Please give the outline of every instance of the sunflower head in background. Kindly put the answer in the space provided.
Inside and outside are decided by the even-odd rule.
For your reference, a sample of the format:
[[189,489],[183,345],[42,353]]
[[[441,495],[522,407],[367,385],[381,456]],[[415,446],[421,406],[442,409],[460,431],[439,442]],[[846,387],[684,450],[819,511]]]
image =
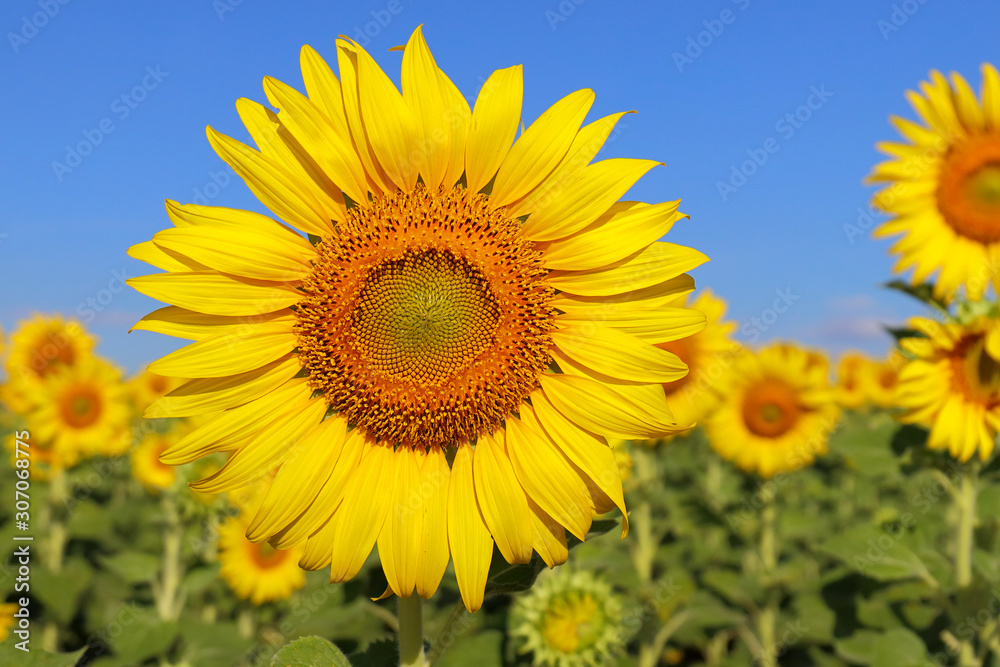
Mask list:
[[164,434],[149,434],[130,452],[131,474],[138,481],[151,493],[156,494],[173,486],[177,478],[177,471],[175,467],[164,464],[159,459],[160,455],[171,445],[171,439]]
[[276,550],[266,542],[255,543],[248,540],[245,534],[253,515],[243,514],[226,519],[219,528],[218,545],[218,558],[220,565],[220,574],[238,598],[248,600],[255,605],[286,599],[305,585],[305,574],[298,564],[302,549],[298,546],[287,550]]
[[995,438],[1000,426],[1000,320],[984,317],[965,324],[953,323],[943,324],[924,318],[913,318],[908,325],[924,337],[903,338],[900,343],[902,349],[914,357],[900,369],[895,403],[906,411],[897,418],[906,423],[914,423],[930,428],[928,447],[932,449],[945,449],[960,462],[967,462],[977,451],[981,460],[986,460],[993,451]]
[[790,472],[812,463],[816,457],[826,452],[829,435],[836,426],[839,410],[828,380],[828,365],[822,355],[787,344],[774,344],[755,353],[749,352],[739,357],[720,384],[722,403],[704,423],[712,447],[725,459],[732,461],[743,470],[768,479],[780,472]]
[[206,492],[229,491],[276,473],[246,534],[280,549],[304,544],[303,568],[330,568],[332,582],[355,577],[376,543],[391,594],[428,597],[436,590],[450,558],[467,608],[480,608],[494,544],[509,563],[526,563],[536,550],[550,567],[567,559],[566,530],[583,540],[597,511],[625,510],[618,465],[604,437],[645,440],[678,430],[661,386],[687,374],[683,361],[655,344],[690,336],[705,325],[701,312],[663,307],[694,289],[687,271],[707,260],[699,251],[657,241],[681,217],[677,201],[649,204],[618,199],[657,162],[634,159],[592,161],[623,113],[583,123],[595,96],[589,89],[564,96],[521,133],[522,67],[498,70],[484,84],[473,109],[435,62],[418,27],[402,53],[402,94],[361,46],[343,38],[335,45],[339,79],[311,47],[301,50],[305,95],[272,78],[265,79],[265,93],[277,112],[245,99],[236,104],[257,150],[209,129],[209,141],[277,219],[241,210],[166,203],[173,226],[129,252],[166,272],[129,280],[138,291],[173,304],[148,315],[136,327],[194,341],[149,366],[159,376],[193,378],[150,407],[146,416],[171,417],[220,413],[164,453],[163,462],[180,465],[216,451],[234,451],[222,470],[192,485]]
[[891,120],[905,139],[905,143],[883,142],[877,147],[892,158],[874,167],[869,181],[888,184],[874,196],[874,204],[893,217],[874,232],[877,237],[902,236],[891,249],[899,258],[896,269],[899,273],[912,268],[914,284],[926,281],[937,270],[934,291],[938,298],[948,298],[963,286],[969,299],[979,300],[988,286],[1000,284],[1000,110],[1000,77],[994,65],[984,63],[979,99],[962,76],[953,72],[949,79],[937,71],[930,72],[930,81],[920,83],[920,92],[908,91],[907,98],[919,116],[919,123],[896,117]]
[[871,393],[870,384],[874,362],[865,355],[855,352],[847,352],[842,355],[837,364],[835,393],[838,404],[844,409],[857,409],[867,406]]
[[906,357],[897,350],[893,350],[886,359],[872,363],[868,368],[870,397],[871,403],[877,407],[884,408],[891,408],[896,407],[895,399],[899,378],[899,374],[906,361]]

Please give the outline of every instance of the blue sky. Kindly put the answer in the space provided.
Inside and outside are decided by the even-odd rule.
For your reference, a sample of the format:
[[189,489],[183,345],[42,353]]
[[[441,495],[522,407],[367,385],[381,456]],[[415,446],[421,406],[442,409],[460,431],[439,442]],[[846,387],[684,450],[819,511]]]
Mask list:
[[[895,138],[887,116],[912,114],[903,96],[934,68],[963,72],[978,90],[980,63],[1000,60],[996,35],[1000,4],[983,0],[949,3],[939,0],[812,2],[749,0],[626,2],[587,0],[516,2],[397,0],[280,3],[261,0],[186,0],[162,3],[7,0],[0,11],[0,77],[6,100],[0,210],[0,322],[6,331],[33,311],[80,314],[101,339],[100,351],[133,371],[180,344],[172,338],[126,329],[158,304],[121,285],[120,279],[149,272],[124,252],[169,224],[162,206],[164,198],[262,210],[244,185],[212,151],[205,137],[205,125],[247,140],[233,105],[240,96],[267,103],[260,82],[268,74],[300,88],[299,49],[306,42],[334,61],[334,39],[341,33],[358,39],[397,82],[401,54],[387,53],[420,24],[439,64],[470,100],[493,69],[524,63],[524,118],[530,122],[554,101],[573,90],[589,86],[598,94],[590,118],[633,109],[600,157],[644,157],[665,162],[636,185],[629,197],[651,202],[680,198],[691,220],[679,223],[666,239],[703,250],[713,261],[695,272],[696,282],[727,298],[742,340],[794,339],[835,352],[856,347],[881,355],[890,346],[878,323],[896,323],[921,309],[879,287],[890,275],[889,243],[844,232],[866,210],[871,191],[861,181],[878,158],[875,141]],[[757,157],[743,183],[732,170]],[[767,312],[780,297],[784,314]]]

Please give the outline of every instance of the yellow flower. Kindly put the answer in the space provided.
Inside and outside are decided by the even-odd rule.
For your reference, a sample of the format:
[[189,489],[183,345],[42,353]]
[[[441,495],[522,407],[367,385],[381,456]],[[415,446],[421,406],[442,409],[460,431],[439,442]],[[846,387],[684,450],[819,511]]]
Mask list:
[[703,419],[715,406],[715,392],[711,391],[711,386],[740,352],[741,348],[730,337],[736,327],[735,323],[722,321],[728,304],[709,290],[704,288],[688,307],[706,314],[706,328],[691,336],[660,343],[656,346],[674,353],[688,366],[689,374],[675,381],[664,383],[668,405],[679,425],[691,425]]
[[10,337],[10,349],[6,364],[8,382],[1,388],[3,397],[13,411],[22,414],[29,408],[32,393],[37,391],[42,381],[60,368],[73,365],[90,356],[96,340],[78,322],[64,319],[60,316],[45,316],[35,313],[30,320],[21,321]]
[[839,411],[828,383],[828,366],[823,356],[786,344],[778,344],[739,357],[728,374],[719,384],[723,398],[722,404],[704,423],[712,446],[722,457],[733,462],[742,469],[768,479],[779,472],[789,472],[809,464],[819,455],[825,453],[829,434],[835,426]]
[[948,297],[964,285],[969,298],[977,301],[991,282],[997,286],[1000,242],[1000,77],[993,65],[983,64],[981,100],[977,98],[963,77],[953,72],[949,81],[939,71],[930,72],[930,82],[922,82],[919,93],[910,90],[908,97],[923,124],[896,117],[891,119],[907,143],[879,143],[879,149],[893,158],[876,166],[869,180],[890,184],[874,196],[874,204],[894,216],[874,233],[882,237],[902,235],[891,250],[900,256],[895,270],[901,272],[913,267],[913,283],[921,283],[939,269],[933,290],[938,297]]
[[143,411],[156,401],[181,385],[182,380],[175,378],[164,377],[144,370],[128,381],[127,386],[133,404],[139,411]]
[[241,599],[249,599],[254,606],[286,598],[305,584],[305,574],[297,563],[303,552],[301,547],[294,547],[287,550],[276,550],[266,543],[252,543],[245,536],[251,518],[250,514],[242,514],[226,520],[219,529],[219,550],[220,574],[237,596]]
[[980,318],[966,325],[954,323],[943,324],[924,318],[913,318],[909,326],[927,337],[904,338],[900,343],[903,349],[916,357],[905,363],[900,372],[894,403],[906,411],[898,417],[902,422],[918,424],[931,428],[927,446],[932,449],[947,449],[952,456],[963,462],[968,461],[978,449],[980,459],[986,460],[993,451],[995,437],[1000,426],[1000,320]]
[[2,603],[0,606],[0,642],[4,642],[9,637],[10,629],[14,626],[15,622],[14,613],[18,611],[19,605],[12,603]]
[[127,437],[129,414],[120,371],[106,362],[91,356],[78,361],[73,365],[62,365],[48,374],[36,393],[26,417],[26,422],[32,425],[32,442],[51,443],[49,447],[57,452],[64,465],[71,466],[82,457],[98,455],[119,455],[127,451],[130,443]]
[[171,439],[158,433],[146,437],[138,446],[133,449],[130,455],[132,475],[148,490],[153,493],[172,487],[177,478],[177,473],[174,467],[164,464],[159,460],[159,456],[171,445]]
[[687,271],[705,262],[704,254],[658,240],[681,216],[676,201],[653,205],[617,201],[656,161],[612,158],[589,165],[622,113],[581,126],[595,96],[591,90],[575,91],[552,106],[519,136],[523,76],[519,66],[497,71],[485,83],[473,110],[436,65],[418,27],[402,53],[402,95],[360,45],[338,39],[339,80],[312,48],[302,48],[302,67],[308,97],[270,77],[264,89],[278,113],[244,99],[236,105],[260,152],[209,129],[210,142],[276,216],[302,233],[257,213],[167,202],[174,227],[131,249],[131,254],[168,272],[129,280],[138,291],[174,304],[155,312],[135,326],[196,341],[149,366],[155,374],[193,379],[145,412],[151,418],[225,411],[163,454],[165,463],[182,464],[214,451],[236,450],[224,469],[193,486],[201,491],[230,491],[279,469],[247,536],[283,549],[306,541],[303,568],[331,567],[331,581],[344,582],[357,573],[376,543],[392,594],[431,596],[451,559],[468,609],[480,607],[494,543],[508,563],[526,563],[536,549],[550,566],[566,560],[565,530],[584,539],[594,511],[625,510],[617,463],[604,437],[654,438],[677,429],[660,384],[683,377],[687,369],[676,356],[653,345],[700,331],[706,318],[696,311],[661,306],[694,289]]
[[622,603],[606,582],[585,571],[561,572],[555,573],[543,573],[532,589],[516,599],[510,620],[510,634],[523,642],[521,653],[533,652],[533,664],[540,667],[579,667],[610,664],[621,651],[627,638],[622,627]]
[[872,378],[871,368],[875,365],[868,357],[856,352],[849,352],[842,355],[838,363],[837,370],[836,396],[838,404],[845,409],[856,409],[864,407],[867,403],[871,395],[870,382]]
[[885,360],[871,364],[868,369],[869,375],[870,399],[873,404],[882,408],[888,408],[895,407],[895,396],[898,384],[900,370],[906,362],[905,356],[894,350]]

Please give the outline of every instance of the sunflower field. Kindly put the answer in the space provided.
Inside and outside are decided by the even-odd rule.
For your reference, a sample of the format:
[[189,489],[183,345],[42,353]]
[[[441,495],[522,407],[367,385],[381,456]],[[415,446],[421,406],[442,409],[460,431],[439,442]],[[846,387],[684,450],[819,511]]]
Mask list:
[[[520,64],[494,70],[471,97],[461,93],[415,23],[397,54],[365,49],[363,34],[300,50],[301,86],[265,76],[262,103],[241,97],[235,108],[249,142],[208,126],[208,144],[256,198],[259,210],[167,199],[160,230],[126,250],[148,273],[122,281],[158,305],[127,328],[174,346],[138,372],[126,372],[79,313],[35,310],[0,331],[0,487],[0,665],[32,667],[429,667],[742,666],[1000,667],[1000,301],[1000,75],[992,63],[966,73],[932,71],[905,94],[915,119],[894,117],[865,182],[881,219],[872,236],[893,239],[882,288],[909,298],[917,315],[881,331],[887,354],[826,350],[789,339],[745,340],[724,290],[700,278],[706,253],[675,241],[689,217],[673,192],[647,202],[625,198],[658,160],[598,155],[629,112],[597,113],[591,88],[552,97],[539,115],[526,112],[527,73]],[[567,16],[568,0],[546,17],[554,32]],[[220,21],[240,3],[215,5]]]

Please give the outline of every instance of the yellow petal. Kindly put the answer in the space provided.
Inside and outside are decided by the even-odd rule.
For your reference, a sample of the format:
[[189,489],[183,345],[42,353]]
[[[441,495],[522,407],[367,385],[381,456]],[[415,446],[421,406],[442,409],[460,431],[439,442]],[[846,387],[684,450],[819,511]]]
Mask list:
[[448,541],[448,497],[450,482],[450,469],[443,449],[439,448],[417,451],[418,459],[422,459],[420,471],[420,491],[424,510],[422,544],[418,557],[418,563],[416,577],[416,591],[421,597],[428,598],[436,591],[447,567],[450,555]]
[[157,400],[145,410],[144,418],[174,418],[204,414],[236,407],[256,399],[276,389],[295,376],[302,369],[296,355],[287,355],[259,368],[228,377],[196,379],[191,380]]
[[533,538],[531,532],[530,516],[524,491],[520,485],[504,448],[502,431],[498,431],[496,436],[488,434],[478,439],[474,464],[474,474],[476,494],[483,518],[504,558],[510,563],[527,563],[531,557]]
[[583,327],[570,326],[551,332],[553,343],[569,357],[610,377],[638,382],[658,383],[675,381],[687,375],[689,369],[675,354],[656,347],[636,337],[619,330],[594,325]]
[[558,290],[584,296],[608,296],[616,294],[625,294],[663,283],[699,266],[709,259],[701,252],[682,246],[666,243],[656,243],[646,249],[617,262],[597,269],[578,271],[552,271],[546,280]]
[[410,158],[414,150],[419,151],[416,142],[416,124],[413,114],[392,82],[363,48],[355,44],[358,69],[358,89],[360,110],[368,140],[382,168],[396,186],[404,191],[411,191],[417,182],[418,166]]
[[[536,551],[550,569],[562,564],[568,559],[568,547],[566,539],[566,532],[563,526],[553,519],[529,497],[528,502],[532,515],[531,519],[534,538],[533,544]],[[591,514],[589,506],[587,512]]]
[[386,492],[395,477],[399,459],[391,446],[370,442],[344,492],[344,499],[337,511],[338,531],[339,542],[333,553],[331,564],[331,583],[347,581],[355,576],[369,555],[385,522],[392,494]]
[[317,106],[326,116],[339,136],[350,140],[350,135],[344,107],[341,83],[323,58],[310,46],[304,45],[300,52],[300,64],[307,94],[310,101]]
[[130,257],[167,271],[197,271],[210,268],[176,253],[168,251],[158,246],[152,241],[147,241],[132,246],[126,251]]
[[206,478],[190,484],[194,490],[210,493],[218,493],[247,485],[269,474],[285,460],[289,453],[307,433],[320,424],[327,409],[326,403],[321,399],[311,399],[306,396],[285,405],[283,413],[257,432],[251,441],[234,453],[220,470]]
[[150,313],[133,326],[131,330],[145,330],[190,340],[202,340],[229,331],[243,330],[252,325],[276,322],[285,322],[290,329],[295,323],[295,315],[290,311],[285,309],[265,314],[249,316],[223,316],[200,313],[175,306],[166,306]]
[[291,380],[272,392],[239,407],[228,410],[197,429],[169,447],[160,457],[161,462],[170,465],[178,465],[190,462],[207,454],[235,448],[276,416],[289,402],[307,398],[312,392],[304,378],[297,378]]
[[679,200],[652,205],[648,205],[635,202],[618,202],[592,224],[575,235],[551,243],[544,251],[544,264],[548,269],[577,271],[595,269],[628,259],[646,248],[669,231],[677,220],[687,216],[677,211]]
[[981,92],[984,116],[989,126],[994,132],[1000,129],[1000,76],[992,64],[984,63],[981,68],[982,77]]
[[377,538],[379,558],[389,586],[398,597],[410,597],[415,586],[422,544],[424,509],[420,493],[421,484],[419,464],[413,448],[402,446],[393,455],[396,461],[394,478],[384,492],[392,496],[383,527]]
[[284,528],[298,515],[314,502],[333,471],[341,454],[346,436],[346,420],[334,417],[323,421],[303,437],[296,448],[280,467],[247,531],[247,538],[255,542],[268,538]]
[[278,118],[329,178],[345,193],[355,201],[367,201],[367,182],[362,164],[351,144],[349,137],[341,135],[330,119],[299,92],[274,78],[266,77],[264,81],[265,92],[272,104],[281,110]]
[[522,66],[518,65],[494,72],[483,85],[473,109],[465,157],[467,184],[470,192],[477,193],[491,181],[504,161],[516,136],[520,117],[523,94]]
[[[308,537],[299,562],[301,568],[310,571],[315,571],[330,566],[334,544],[340,542],[337,534],[338,516],[334,513],[326,519],[320,529]],[[272,547],[277,548],[274,541],[270,541]]]
[[302,189],[292,174],[279,163],[220,133],[209,127],[207,131],[209,142],[222,159],[227,162],[244,181],[258,199],[281,219],[303,231],[318,235],[329,234],[330,222],[321,205],[306,191]]
[[583,329],[596,325],[617,329],[634,336],[648,343],[656,344],[690,336],[704,329],[706,322],[705,314],[697,310],[689,308],[667,307],[651,310],[633,310],[625,308],[607,309],[587,305],[582,307],[572,308],[555,318],[558,323]]
[[491,562],[494,542],[481,514],[475,491],[473,464],[474,450],[468,443],[459,444],[452,466],[448,494],[448,541],[454,564],[456,579],[466,608],[471,612],[477,611],[482,605],[485,586]]
[[983,111],[979,104],[975,94],[970,87],[965,79],[957,72],[950,73],[953,90],[953,98],[955,105],[955,109],[962,125],[971,130],[980,130],[985,129]]
[[490,206],[495,208],[509,204],[525,196],[541,183],[565,156],[594,100],[593,90],[583,89],[568,95],[554,104],[529,126],[511,148],[498,171],[490,199]]
[[602,215],[644,175],[653,167],[661,163],[650,160],[615,158],[595,163],[568,177],[559,193],[535,208],[530,214],[523,227],[525,236],[534,241],[547,241],[563,238],[578,232],[592,223]]
[[553,301],[553,305],[561,310],[566,310],[562,307],[572,308],[574,304],[588,304],[599,307],[639,309],[655,309],[676,303],[679,298],[688,294],[694,290],[694,280],[686,273],[658,284],[645,288],[630,290],[623,286],[624,291],[619,294],[611,294],[600,296],[588,296],[571,294],[567,292],[560,293]]
[[[355,46],[342,39],[336,40],[338,62],[340,70],[344,109],[353,144],[365,168],[370,190],[377,195],[382,193],[395,191],[396,187],[378,162],[368,140],[361,114],[358,87],[358,60]],[[367,205],[367,201],[357,202],[361,206]]]
[[547,399],[549,394],[537,391],[532,396],[532,403],[540,424],[551,439],[560,446],[563,452],[621,511],[623,518],[622,538],[628,533],[628,521],[618,465],[611,449],[604,440],[575,426],[564,414],[561,407]]
[[301,293],[290,285],[244,278],[228,277],[212,271],[193,271],[156,274],[127,279],[126,283],[147,296],[185,308],[207,314],[233,316],[249,316],[278,311],[296,303],[301,299]]
[[536,503],[559,524],[569,529],[574,535],[583,540],[590,528],[592,517],[586,486],[559,449],[548,437],[537,421],[531,406],[524,406],[521,411],[524,422],[512,417],[507,419],[507,447],[515,473],[528,498]]
[[422,30],[419,25],[411,36],[403,55],[401,80],[404,100],[412,111],[417,130],[422,160],[420,172],[427,187],[434,192],[442,183],[448,188],[452,187],[464,171],[464,156],[471,112],[465,98],[443,72],[438,68],[422,34]]
[[168,228],[153,235],[153,242],[165,250],[177,253],[218,271],[246,278],[284,282],[299,281],[312,271],[311,260],[316,254],[310,243],[300,236],[277,233],[264,233],[248,229],[236,231],[218,227],[192,227],[182,228]]
[[297,238],[301,238],[297,232],[267,216],[250,211],[214,206],[207,206],[192,204],[181,204],[168,198],[165,202],[165,209],[172,223],[178,228],[191,227],[219,227],[231,230],[252,230],[260,233],[278,235],[293,241]]

